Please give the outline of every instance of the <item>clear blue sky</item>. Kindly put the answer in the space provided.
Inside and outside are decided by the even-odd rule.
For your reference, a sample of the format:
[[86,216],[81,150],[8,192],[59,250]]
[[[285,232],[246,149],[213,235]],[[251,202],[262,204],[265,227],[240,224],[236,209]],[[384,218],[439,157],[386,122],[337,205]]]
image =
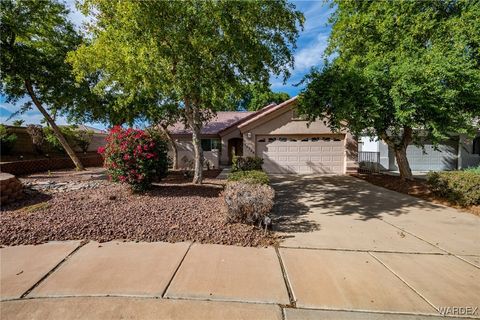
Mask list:
[[[322,55],[326,47],[331,28],[327,24],[328,18],[332,11],[329,6],[322,0],[316,1],[291,1],[296,5],[299,10],[303,12],[306,18],[304,29],[301,33],[297,41],[297,48],[294,53],[295,59],[295,66],[291,72],[291,76],[284,85],[282,79],[271,78],[272,91],[281,91],[286,92],[293,96],[299,92],[302,87],[295,86],[311,68],[322,62]],[[42,116],[35,108],[8,121],[7,120],[11,113],[17,111],[24,101],[20,101],[15,105],[5,103],[5,99],[0,94],[0,123],[10,123],[17,119],[24,119],[26,124],[35,123],[40,123]],[[74,0],[66,0],[67,4],[71,9],[70,17],[76,25],[81,25],[84,18],[75,8],[73,4]],[[99,128],[104,128],[103,124],[97,124],[93,123],[88,125]],[[62,118],[58,119],[58,124],[65,124],[66,120]]]

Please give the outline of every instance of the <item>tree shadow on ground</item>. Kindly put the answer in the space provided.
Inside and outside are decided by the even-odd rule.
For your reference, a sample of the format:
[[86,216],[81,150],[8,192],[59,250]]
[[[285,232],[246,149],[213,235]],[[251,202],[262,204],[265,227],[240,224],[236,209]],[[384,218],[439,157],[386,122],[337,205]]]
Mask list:
[[303,195],[303,193],[294,186],[290,187],[290,181],[280,180],[273,178],[270,183],[275,190],[275,197],[273,211],[273,225],[272,229],[275,231],[288,233],[307,232],[315,231],[320,229],[320,225],[308,219],[308,215],[310,208],[305,204],[301,202]]
[[306,176],[278,175],[272,177],[272,184],[277,194],[274,216],[274,220],[278,225],[277,230],[287,232],[309,232],[321,228],[309,215],[316,214],[331,216],[353,215],[355,219],[365,221],[376,218],[381,220],[384,215],[397,216],[408,213],[417,208],[427,212],[436,210],[443,207],[407,195],[369,184],[359,179],[347,176]]
[[11,203],[7,204],[1,206],[1,211],[13,211],[21,209],[26,209],[28,212],[31,208],[32,212],[39,208],[41,204],[46,204],[51,198],[52,200],[52,195],[38,191],[28,190],[28,192],[24,192],[24,198]]
[[189,184],[170,184],[156,183],[152,185],[152,189],[147,191],[146,194],[147,195],[155,197],[157,196],[162,197],[168,196],[175,197],[201,197],[212,198],[219,197],[223,189],[223,184],[205,183],[201,185]]

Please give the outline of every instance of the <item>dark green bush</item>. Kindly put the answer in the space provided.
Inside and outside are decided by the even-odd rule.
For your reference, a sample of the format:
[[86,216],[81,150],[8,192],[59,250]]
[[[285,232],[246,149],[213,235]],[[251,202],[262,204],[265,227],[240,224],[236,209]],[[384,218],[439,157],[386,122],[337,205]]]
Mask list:
[[17,139],[16,135],[12,133],[11,134],[5,125],[1,124],[0,125],[0,150],[1,154],[9,154],[15,143]]
[[478,205],[480,204],[480,173],[473,170],[467,171],[459,171],[437,172],[430,172],[427,176],[427,181],[433,193],[461,206]]
[[234,156],[232,160],[232,172],[241,171],[246,171],[257,170],[262,171],[263,159],[258,157],[252,157]]
[[236,181],[243,182],[251,184],[255,184],[268,185],[270,181],[268,176],[265,172],[256,170],[251,170],[253,171],[238,171],[229,173],[228,177],[228,181]]
[[[52,152],[59,153],[67,153],[63,147],[51,127],[44,127],[43,132],[45,139],[46,144],[46,148]],[[70,146],[73,148],[77,147],[76,135],[75,126],[71,125],[72,126],[63,126],[59,127],[60,131]]]

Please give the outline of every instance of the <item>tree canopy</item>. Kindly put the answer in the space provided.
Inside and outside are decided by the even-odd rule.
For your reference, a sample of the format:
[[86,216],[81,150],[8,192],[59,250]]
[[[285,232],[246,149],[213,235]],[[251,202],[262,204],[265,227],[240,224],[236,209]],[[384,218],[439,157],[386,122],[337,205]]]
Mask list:
[[166,100],[177,101],[192,130],[195,149],[195,171],[194,182],[201,182],[201,162],[202,154],[199,137],[204,111],[215,111],[223,108],[227,100],[239,98],[246,83],[255,82],[268,82],[270,74],[289,76],[289,67],[293,66],[293,48],[304,17],[293,5],[284,0],[276,1],[182,1],[86,0],[80,5],[83,12],[94,17],[89,27],[91,41],[70,54],[68,61],[72,64],[79,81],[95,73],[101,78],[94,88],[98,94],[110,93],[121,94],[122,98],[117,101],[117,108],[121,109],[135,101],[159,95]]
[[67,114],[86,105],[94,105],[99,102],[95,96],[91,94],[88,82],[84,80],[76,83],[72,73],[72,67],[64,61],[68,52],[76,49],[80,44],[82,40],[67,17],[68,11],[63,4],[53,0],[37,1],[24,1],[6,0],[0,2],[1,17],[0,34],[1,45],[0,49],[1,87],[0,92],[6,97],[6,101],[16,103],[27,95],[32,99],[21,107],[21,112],[31,109],[32,103],[37,107],[54,131],[58,139],[79,169],[82,165],[57,127],[51,115],[53,113]]
[[347,126],[351,131],[380,137],[394,149],[402,178],[412,178],[406,155],[406,148],[411,142],[421,146],[425,141],[437,143],[452,133],[471,133],[475,126],[474,118],[480,116],[480,31],[480,3],[476,1],[359,1],[339,0],[333,2],[337,9],[331,18],[333,26],[326,54],[329,59],[322,69],[312,71],[305,79],[307,86],[301,95],[301,110],[311,119],[327,116],[330,126],[335,129]]
[[283,92],[274,92],[267,86],[260,84],[249,84],[246,88],[244,93],[241,98],[237,106],[238,109],[242,110],[253,111],[257,111],[269,104],[274,103],[280,103],[290,98],[290,94]]

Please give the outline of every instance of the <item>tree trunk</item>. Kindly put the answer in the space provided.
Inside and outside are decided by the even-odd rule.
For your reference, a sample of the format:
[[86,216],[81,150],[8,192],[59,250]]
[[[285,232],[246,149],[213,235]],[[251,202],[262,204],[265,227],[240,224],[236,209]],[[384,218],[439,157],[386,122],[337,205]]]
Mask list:
[[194,170],[194,174],[193,181],[191,181],[195,184],[202,184],[203,180],[203,166],[202,162],[203,158],[203,151],[201,145],[200,132],[200,128],[196,127],[192,129],[192,140],[194,148],[195,153]]
[[406,125],[403,129],[401,140],[399,142],[397,137],[390,137],[386,132],[380,133],[380,137],[394,150],[395,156],[399,170],[401,179],[404,180],[413,180],[413,176],[409,164],[406,151],[409,144],[411,143],[413,134],[413,129],[407,126]]
[[160,127],[168,141],[169,144],[172,149],[173,153],[172,166],[173,171],[178,169],[178,151],[177,146],[174,140],[169,133],[166,127],[164,127],[160,125],[159,127]]
[[194,153],[195,157],[194,162],[194,175],[192,183],[197,184],[202,184],[203,180],[203,151],[201,145],[201,141],[200,136],[202,125],[200,110],[196,104],[191,104],[190,99],[185,99],[185,116],[190,127],[192,131],[192,141],[194,149]]
[[38,109],[42,114],[48,123],[51,127],[55,135],[75,165],[78,170],[85,170],[83,165],[73,150],[68,143],[53,119],[43,107],[40,102],[37,98],[34,91],[30,81],[26,79],[25,84],[26,88],[32,100]]
[[406,148],[406,146],[403,146],[396,149],[394,149],[395,156],[399,170],[400,174],[400,177],[404,180],[413,180],[413,176],[411,171],[407,157]]

